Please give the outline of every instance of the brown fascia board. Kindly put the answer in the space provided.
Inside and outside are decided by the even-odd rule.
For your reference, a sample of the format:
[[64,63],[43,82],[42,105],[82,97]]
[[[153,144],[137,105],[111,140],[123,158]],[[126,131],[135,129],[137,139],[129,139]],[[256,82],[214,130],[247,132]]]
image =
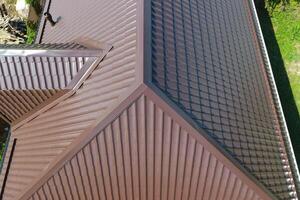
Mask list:
[[[190,122],[185,120],[179,112],[169,105],[165,98],[163,98],[146,85],[142,84],[122,102],[120,103],[118,107],[111,112],[104,120],[98,121],[96,120],[92,126],[81,135],[59,156],[51,163],[47,170],[46,170],[38,177],[36,179],[33,184],[29,185],[16,199],[21,200],[27,200],[36,192],[64,166],[68,162],[79,152],[108,125],[112,123],[115,119],[119,117],[121,113],[133,104],[139,97],[144,96],[152,101],[177,123],[179,123],[182,128],[190,134],[210,153],[217,158],[217,160],[223,163],[232,173],[236,174],[237,179],[239,179],[255,192],[261,199],[276,199],[276,198],[264,190],[254,181],[250,178],[241,170],[218,149],[208,140],[199,131],[192,126]],[[209,177],[213,178],[214,176]]]
[[[41,44],[43,35],[44,34],[44,30],[46,25],[46,20],[44,15],[41,15],[41,16],[38,23],[37,29],[38,31],[35,37],[34,42],[36,44]],[[43,12],[41,13],[49,12],[51,3],[52,0],[48,0],[47,2],[46,0],[43,8],[42,10]]]

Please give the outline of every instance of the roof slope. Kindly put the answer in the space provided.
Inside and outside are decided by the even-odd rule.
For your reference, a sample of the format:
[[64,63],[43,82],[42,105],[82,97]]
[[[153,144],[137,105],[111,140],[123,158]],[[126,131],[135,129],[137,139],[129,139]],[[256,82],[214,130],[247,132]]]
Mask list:
[[230,161],[193,128],[165,102],[150,89],[141,86],[125,100],[90,132],[84,135],[72,144],[70,148],[61,155],[59,160],[48,168],[48,172],[41,177],[39,182],[17,199],[24,200],[43,199],[50,196],[54,199],[159,199],[213,199],[236,200],[272,199],[254,183]]
[[17,45],[0,45],[0,97],[1,101],[0,113],[6,117],[10,122],[14,122],[18,120],[47,102],[59,97],[71,90],[81,78],[84,73],[91,67],[92,63],[96,61],[97,57],[101,57],[105,51],[104,47],[93,48],[89,48],[76,43],[64,43],[60,44],[49,44]]
[[[83,46],[73,43],[64,43],[60,44],[49,44],[27,45],[0,45],[0,90],[31,90],[38,89],[42,90],[59,89],[64,89],[76,75],[83,66],[93,50],[90,50]],[[99,56],[103,50],[99,49],[98,54]],[[74,52],[79,52],[76,56]]]
[[[104,5],[101,1],[89,0],[67,0],[63,1],[57,0],[52,0],[50,11],[53,17],[60,16],[62,17],[61,23],[64,23],[73,28],[70,30],[66,30],[58,23],[56,27],[46,26],[43,43],[68,43],[80,37],[91,38],[98,41],[113,45],[113,49],[108,53],[103,61],[97,65],[92,73],[78,90],[73,95],[46,111],[40,113],[25,124],[17,127],[13,126],[12,138],[17,136],[18,140],[7,182],[4,197],[6,200],[14,199],[27,187],[35,182],[38,176],[46,170],[50,163],[67,148],[79,136],[93,127],[96,120],[104,118],[121,100],[127,96],[135,85],[138,62],[138,55],[141,51],[139,37],[141,37],[137,25],[142,18],[137,11],[139,4],[134,0],[109,0]],[[86,16],[84,22],[79,25],[76,16]],[[66,12],[67,9],[77,9],[76,12]],[[119,30],[122,34],[115,33]],[[53,35],[58,37],[54,37],[48,38]],[[3,173],[0,179],[3,180]]]
[[[42,42],[67,42],[82,36],[109,43],[114,46],[101,63],[94,66],[93,71],[74,94],[34,116],[24,123],[13,126],[12,136],[18,139],[4,195],[6,199],[39,199],[53,194],[52,199],[68,198],[70,193],[74,199],[86,199],[103,195],[109,199],[117,199],[122,193],[129,197],[147,198],[145,196],[160,198],[184,198],[202,197],[208,199],[217,196],[228,199],[294,199],[296,195],[292,166],[288,159],[276,110],[252,18],[248,8],[248,0],[208,1],[191,0],[189,1],[99,0],[51,0],[50,11],[54,17],[61,16],[61,21],[53,27],[46,23],[44,33],[38,32]],[[144,17],[151,9],[151,17]],[[151,82],[142,79],[151,76]],[[148,55],[148,50],[152,50],[152,56]],[[147,44],[149,33],[151,40]]]
[[153,0],[151,5],[152,11],[152,81],[170,99],[196,122],[197,126],[206,131],[209,136],[244,167],[248,172],[254,176],[280,199],[293,199],[296,195],[295,188],[285,148],[281,133],[281,129],[265,69],[263,58],[260,49],[248,0],[208,1],[198,1],[194,0],[188,1],[165,1]]

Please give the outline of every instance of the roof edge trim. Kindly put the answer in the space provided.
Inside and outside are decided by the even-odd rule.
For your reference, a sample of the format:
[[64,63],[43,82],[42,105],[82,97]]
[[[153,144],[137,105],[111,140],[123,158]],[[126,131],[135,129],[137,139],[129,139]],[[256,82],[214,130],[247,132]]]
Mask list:
[[101,50],[105,49],[109,49],[113,46],[112,45],[99,41],[95,40],[85,37],[80,37],[78,38],[77,38],[71,41],[70,43],[73,43],[78,44],[85,47],[89,49],[101,49]]
[[[37,29],[38,31],[35,37],[34,42],[36,44],[40,44],[42,40],[44,32],[44,31],[46,24],[46,20],[44,15],[41,15],[40,19],[39,20]],[[46,0],[42,10],[42,13],[49,12],[51,4],[51,0]]]
[[82,57],[95,57],[102,53],[102,49],[48,49],[44,50],[40,49],[29,49],[31,48],[25,49],[18,49],[14,48],[16,49],[0,49],[0,55],[3,56],[8,56],[33,57]]
[[152,36],[151,32],[152,28],[151,15],[151,1],[144,0],[144,71],[143,78],[145,83],[147,84],[151,84],[152,80],[152,48],[150,44],[151,44]]
[[108,53],[113,47],[109,45],[106,46],[106,47],[100,55],[98,54],[96,59],[89,58],[83,67],[76,75],[67,87],[58,94],[53,96],[53,97],[46,101],[35,109],[24,115],[24,116],[17,120],[12,123],[12,130],[14,131],[33,119],[37,117],[39,115],[45,112],[54,106],[70,97],[71,96],[76,93],[76,92],[84,82],[100,63],[105,57]]
[[282,130],[283,136],[282,134],[287,150],[288,150],[287,155],[291,165],[294,179],[298,196],[300,195],[300,177],[299,170],[295,156],[289,133],[284,115],[281,103],[276,84],[269,57],[264,39],[257,12],[255,5],[253,0],[247,0],[249,3],[252,10],[253,15],[253,19],[255,23],[255,26],[258,38],[258,42],[260,43],[260,47],[263,54],[264,63],[266,68],[267,74],[271,88],[273,99],[276,105],[275,108],[277,112],[280,121],[280,125]]

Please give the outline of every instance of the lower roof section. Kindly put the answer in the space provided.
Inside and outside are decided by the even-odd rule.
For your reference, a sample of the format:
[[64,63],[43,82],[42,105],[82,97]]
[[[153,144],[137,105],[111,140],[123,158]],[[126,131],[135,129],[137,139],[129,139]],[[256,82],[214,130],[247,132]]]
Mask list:
[[60,96],[61,95],[67,91],[51,90],[0,90],[0,113],[7,119],[11,122],[16,120],[23,116],[27,113],[33,110],[48,100],[52,97],[56,95]]
[[38,180],[35,184],[17,198],[21,200],[44,199],[50,196],[54,199],[127,199],[224,199],[228,200],[259,199],[273,199],[252,181],[183,119],[158,96],[152,91],[141,86],[101,122],[97,126],[94,130],[80,137],[65,151],[59,157]]
[[84,38],[80,38],[71,43],[51,44],[17,45],[10,45],[0,46],[0,100],[0,114],[13,123],[21,121],[29,115],[37,111],[42,107],[44,107],[58,98],[72,90],[74,93],[96,66],[105,56],[112,47],[90,39]]
[[59,44],[45,44],[23,45],[12,45],[0,46],[0,90],[28,90],[41,89],[45,90],[50,89],[62,89],[68,86],[68,85],[76,75],[84,66],[87,60],[92,57],[96,58],[102,54],[104,50],[103,46],[96,49],[90,49],[76,43],[63,43]]

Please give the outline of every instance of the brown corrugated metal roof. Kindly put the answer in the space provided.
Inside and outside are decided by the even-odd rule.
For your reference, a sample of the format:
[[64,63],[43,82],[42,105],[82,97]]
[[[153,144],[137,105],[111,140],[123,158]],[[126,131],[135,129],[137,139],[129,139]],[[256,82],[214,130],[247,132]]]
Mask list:
[[53,199],[180,199],[224,199],[228,200],[239,199],[272,199],[236,167],[203,137],[182,118],[158,96],[150,90],[140,87],[114,111],[92,131],[81,136],[57,161],[50,166],[48,170],[28,192],[18,197],[18,199],[42,199],[52,195]]
[[[53,43],[69,42],[81,36],[112,44],[114,48],[101,63],[96,63],[90,74],[76,92],[39,111],[13,126],[13,134],[18,140],[4,195],[6,199],[43,199],[50,195],[52,199],[83,199],[104,197],[108,199],[119,199],[123,193],[128,198],[134,197],[138,199],[154,198],[159,199],[171,198],[230,199],[262,199],[291,198],[295,195],[294,180],[291,176],[290,163],[283,160],[286,156],[284,151],[278,153],[283,144],[279,137],[273,105],[261,64],[261,59],[253,35],[248,35],[255,28],[246,20],[251,20],[244,11],[246,2],[232,0],[228,2],[208,1],[180,1],[171,3],[166,1],[112,0],[95,1],[91,0],[64,0],[52,0],[49,10],[54,17],[60,16],[62,20],[53,27],[46,23],[44,34],[39,34],[41,41]],[[143,85],[144,70],[147,86]],[[209,134],[214,135],[213,139],[205,136]],[[239,20],[247,22],[240,24]],[[4,180],[1,173],[0,180]]]
[[50,98],[58,92],[57,90],[0,90],[0,113],[5,117],[11,122],[18,119],[27,113],[33,110],[38,106],[49,99]]
[[[113,45],[113,50],[109,52],[101,63],[96,65],[94,70],[73,95],[53,106],[46,111],[40,112],[33,119],[28,116],[30,120],[17,127],[13,126],[12,136],[18,138],[18,140],[4,195],[5,199],[14,199],[29,186],[35,183],[37,179],[58,156],[79,136],[93,127],[96,119],[100,120],[104,118],[136,87],[134,84],[137,80],[136,75],[139,61],[142,50],[140,46],[142,43],[141,31],[137,29],[137,25],[142,19],[141,14],[138,15],[137,8],[140,3],[131,0],[125,1],[110,0],[103,4],[93,0],[73,2],[73,0],[57,1],[53,1],[50,10],[54,17],[58,15],[65,19],[60,22],[67,23],[62,26],[48,27],[45,31],[43,42],[54,43],[69,42],[80,37],[85,37]],[[77,12],[73,12],[68,5],[73,5]],[[78,15],[84,20],[78,23]],[[0,180],[3,180],[3,173]]]
[[1,57],[0,58],[1,63],[0,68],[0,90],[13,90],[56,89],[62,89],[66,87],[77,73],[83,66],[87,58],[82,55],[78,57],[74,57],[74,50],[85,48],[77,44],[70,44],[55,44],[33,45],[20,45],[17,47],[14,45],[7,45],[1,48],[0,46]]
[[[53,97],[58,97],[72,89],[82,77],[89,69],[91,64],[99,57],[103,58],[103,54],[105,50],[100,47],[94,47],[90,48],[76,43],[66,43],[64,44],[48,44],[26,45],[0,45],[0,90],[1,106],[0,111],[6,118],[12,122],[18,120],[25,115],[33,111],[43,104],[47,104],[54,99]],[[82,39],[83,42],[87,41]]]

